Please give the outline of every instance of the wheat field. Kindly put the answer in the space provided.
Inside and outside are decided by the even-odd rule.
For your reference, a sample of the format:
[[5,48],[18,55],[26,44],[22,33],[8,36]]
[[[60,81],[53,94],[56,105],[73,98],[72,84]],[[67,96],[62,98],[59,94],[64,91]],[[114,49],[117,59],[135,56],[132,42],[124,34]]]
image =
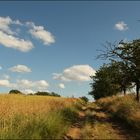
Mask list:
[[[54,97],[44,96],[14,95],[0,95],[0,139],[7,138],[52,138],[51,136],[54,132],[53,132],[57,124],[58,125],[62,125],[67,126],[64,121],[64,117],[61,112],[65,109],[71,108],[77,103],[77,99],[71,98]],[[57,134],[61,130],[60,128],[56,128]],[[45,131],[42,129],[47,129],[46,133],[42,131]],[[60,138],[60,136],[57,136],[53,138]],[[44,126],[40,126],[42,122],[44,122],[42,125]],[[65,128],[66,127],[60,126],[57,127],[61,127]],[[47,135],[48,130],[49,132]],[[39,126],[38,127],[38,128],[35,127]],[[45,134],[41,134],[43,133],[45,133]],[[52,130],[51,134],[50,133]]]

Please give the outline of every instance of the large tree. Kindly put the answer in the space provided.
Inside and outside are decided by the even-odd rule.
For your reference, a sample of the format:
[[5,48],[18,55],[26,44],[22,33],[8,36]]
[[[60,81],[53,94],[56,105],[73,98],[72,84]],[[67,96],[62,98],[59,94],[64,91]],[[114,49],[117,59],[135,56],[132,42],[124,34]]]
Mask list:
[[119,41],[121,42],[117,43],[112,43],[114,44],[107,42],[107,44],[105,46],[106,50],[104,50],[102,54],[98,56],[101,58],[107,58],[117,60],[115,59],[120,60],[124,63],[126,67],[129,71],[129,73],[127,73],[129,78],[130,81],[131,79],[131,82],[134,82],[136,86],[136,98],[139,102],[139,98],[140,82],[140,39],[136,39],[138,40],[134,40],[130,42]]
[[125,96],[126,92],[127,89],[132,87],[131,78],[130,80],[130,75],[127,73],[131,73],[130,72],[126,64],[120,61],[119,62],[117,61],[112,61],[110,64],[110,68],[112,69],[111,74],[113,77],[112,83],[113,82],[115,84],[119,85],[121,92],[122,90]]
[[102,97],[110,96],[116,94],[122,90],[125,96],[127,88],[131,87],[131,85],[132,85],[129,77],[127,73],[129,73],[129,70],[128,70],[126,65],[123,62],[111,61],[112,62],[108,64],[104,64],[97,72],[96,75],[91,77],[93,81],[93,83],[91,83],[92,91],[88,94],[93,95],[93,96],[96,99],[98,99]]
[[91,78],[93,81],[93,83],[91,83],[91,88],[92,88],[91,92],[88,93],[93,96],[95,99],[99,99],[100,98],[109,96],[117,94],[120,90],[120,87],[118,83],[117,85],[114,81],[114,73],[113,75],[114,70],[112,68],[114,67],[110,67],[108,63],[108,65],[106,64],[105,66],[105,64],[97,71],[95,76],[91,76]]

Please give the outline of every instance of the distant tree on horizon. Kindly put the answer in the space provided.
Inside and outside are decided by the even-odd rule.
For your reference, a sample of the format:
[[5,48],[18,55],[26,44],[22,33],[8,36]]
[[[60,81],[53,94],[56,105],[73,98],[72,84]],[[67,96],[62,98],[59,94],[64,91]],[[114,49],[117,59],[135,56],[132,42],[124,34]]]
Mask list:
[[35,95],[39,95],[46,96],[50,96],[61,97],[59,94],[52,92],[51,93],[42,91],[39,91],[34,94]]
[[20,91],[15,89],[13,89],[9,91],[9,94],[24,94]]
[[88,102],[90,100],[85,96],[81,96],[83,97],[78,97],[85,102]]

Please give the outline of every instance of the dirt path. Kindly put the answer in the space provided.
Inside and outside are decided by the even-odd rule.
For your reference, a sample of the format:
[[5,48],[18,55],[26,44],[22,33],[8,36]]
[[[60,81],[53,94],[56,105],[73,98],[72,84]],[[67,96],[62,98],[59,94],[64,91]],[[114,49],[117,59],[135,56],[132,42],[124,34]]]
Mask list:
[[82,110],[83,111],[79,111],[78,114],[78,121],[74,124],[73,124],[64,138],[64,139],[68,140],[73,139],[80,139],[81,137],[81,129],[83,128],[85,121],[85,115],[86,115],[84,111]]
[[136,139],[127,131],[129,130],[125,129],[121,123],[119,123],[111,118],[107,113],[98,106],[96,104],[92,104],[92,105],[83,106],[81,110],[79,111],[78,120],[75,124],[73,124],[64,138],[65,140],[80,139],[127,139],[125,140],[132,139]]

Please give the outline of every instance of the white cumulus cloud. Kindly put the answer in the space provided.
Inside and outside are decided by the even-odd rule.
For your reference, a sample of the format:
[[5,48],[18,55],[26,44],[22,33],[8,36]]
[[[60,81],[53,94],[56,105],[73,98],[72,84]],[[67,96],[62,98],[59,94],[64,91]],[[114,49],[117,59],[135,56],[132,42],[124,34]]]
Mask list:
[[123,31],[128,30],[128,28],[127,24],[122,21],[119,22],[115,24],[115,29],[120,30],[118,31]]
[[13,20],[9,17],[8,16],[6,17],[0,17],[0,30],[4,32],[4,33],[11,34],[12,35],[16,33],[12,31],[10,27],[10,25],[14,24],[17,25],[22,25],[22,23],[18,20]]
[[10,82],[7,80],[0,80],[0,86],[9,87],[10,86]]
[[27,52],[31,50],[33,47],[34,49],[34,47],[31,41],[18,38],[19,37],[14,37],[13,35],[9,35],[1,31],[0,32],[0,44],[1,44],[6,47],[11,48],[13,48],[19,50],[23,52]]
[[18,65],[14,66],[8,69],[13,72],[26,73],[31,72],[31,69],[28,67],[24,65]]
[[15,88],[16,86],[16,84],[15,83],[11,83],[9,80],[5,79],[3,80],[2,78],[0,81],[0,86],[3,87],[9,87],[7,88],[11,87],[9,88]]
[[58,86],[63,89],[65,88],[65,85],[62,83],[61,82]]
[[0,44],[1,44],[6,47],[11,48],[13,48],[19,50],[23,52],[27,52],[33,48],[34,47],[31,41],[22,39],[19,38],[14,36],[14,35],[18,33],[13,31],[12,31],[11,27],[9,26],[13,24],[18,25],[22,25],[22,23],[18,20],[13,20],[9,17],[0,17]]
[[9,17],[0,17],[0,30],[1,30],[6,33],[9,34],[14,34],[14,32],[10,29],[9,25],[13,22],[12,21]]
[[34,37],[37,39],[41,39],[39,40],[43,41],[44,45],[48,45],[54,43],[55,41],[55,40],[54,36],[51,34],[52,33],[46,30],[45,29],[43,26],[37,26],[32,22],[27,22],[26,24],[32,28],[32,29],[29,30],[29,33]]
[[0,17],[0,30],[1,30],[6,33],[9,34],[14,34],[14,32],[10,29],[9,25],[12,24],[12,19],[9,17]]
[[53,79],[55,79],[65,81],[88,81],[90,80],[90,76],[95,75],[96,71],[91,67],[88,65],[75,65],[66,69],[61,73],[54,73],[53,75]]
[[21,79],[23,80],[17,80],[17,86],[22,89],[33,89],[31,88],[38,90],[45,90],[49,87],[49,83],[45,80],[33,81],[25,79]]
[[31,88],[35,85],[33,85],[33,81],[27,80],[28,79],[24,79],[20,80],[17,80],[17,84],[19,88]]
[[[42,26],[36,26],[34,22],[25,22],[21,23],[18,19],[16,20],[11,19],[8,15],[7,17],[0,17],[0,44],[4,46],[5,47],[12,48],[18,50],[22,52],[27,52],[34,48],[34,46],[32,42],[28,39],[26,39],[26,40],[19,36],[21,34],[18,34],[24,30],[29,30],[27,31],[35,38],[42,41],[44,45],[49,45],[55,42],[55,39],[51,32],[50,32],[47,30]],[[27,32],[24,31],[25,35],[24,35],[25,37]],[[12,25],[17,25],[14,27],[10,26]],[[21,28],[21,25],[23,26],[26,28]]]
[[12,88],[21,90],[23,93],[28,93],[26,94],[31,93],[35,93],[37,91],[45,91],[43,90],[47,91],[46,90],[48,91],[49,83],[45,80],[40,80],[34,81],[26,79],[19,79],[14,82],[14,83],[12,82],[8,79],[0,79],[0,87]]
[[30,94],[30,93],[34,94],[36,92],[31,89],[25,89],[20,91],[25,94]]
[[46,89],[47,89],[49,85],[47,81],[43,80],[39,80],[41,81],[36,81],[34,82],[35,86],[36,87],[41,90]]

